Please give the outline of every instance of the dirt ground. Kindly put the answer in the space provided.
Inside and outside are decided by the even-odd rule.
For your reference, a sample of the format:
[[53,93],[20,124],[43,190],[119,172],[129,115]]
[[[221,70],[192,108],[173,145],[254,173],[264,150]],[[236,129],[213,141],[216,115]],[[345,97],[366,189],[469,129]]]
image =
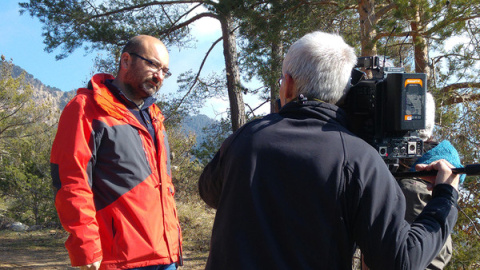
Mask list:
[[[47,270],[58,269],[78,269],[70,266],[67,252],[64,246],[64,242],[67,236],[65,232],[61,230],[46,230],[31,232],[16,232],[4,230],[0,232],[0,269],[43,269]],[[208,253],[193,253],[184,249],[184,266],[179,269],[198,270],[203,269],[207,258]]]

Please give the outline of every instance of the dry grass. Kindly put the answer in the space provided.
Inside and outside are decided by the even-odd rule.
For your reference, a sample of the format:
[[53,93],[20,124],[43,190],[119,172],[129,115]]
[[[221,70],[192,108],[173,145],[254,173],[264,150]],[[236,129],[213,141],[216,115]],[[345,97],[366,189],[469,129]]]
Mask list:
[[189,203],[178,202],[177,205],[178,212],[180,213],[180,219],[183,237],[183,247],[185,260],[184,261],[184,268],[187,269],[197,270],[205,268],[205,264],[208,256],[211,232],[215,212],[204,204],[199,202]]
[[60,230],[46,230],[31,232],[16,232],[5,230],[0,232],[0,269],[74,269],[69,266],[68,255],[63,245],[67,234]]
[[[70,267],[68,255],[64,245],[67,235],[63,230],[45,230],[30,232],[15,232],[6,230],[0,231],[0,269],[76,269]],[[214,211],[207,208],[204,204],[199,202],[187,203],[178,202],[177,206],[183,231],[184,242],[183,240],[184,266],[179,269],[197,270],[204,269],[208,254],[210,234],[214,216]]]

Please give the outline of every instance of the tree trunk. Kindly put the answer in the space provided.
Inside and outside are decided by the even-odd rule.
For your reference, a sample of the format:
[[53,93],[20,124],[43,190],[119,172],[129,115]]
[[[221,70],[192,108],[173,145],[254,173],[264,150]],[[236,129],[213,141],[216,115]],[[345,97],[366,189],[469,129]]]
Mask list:
[[[276,42],[272,42],[271,47],[271,66],[273,74],[278,74],[279,78],[281,76],[282,70],[283,45],[282,40],[284,39],[279,34],[280,38]],[[278,111],[277,104],[276,100],[277,100],[279,93],[279,87],[276,80],[270,86],[270,112],[272,113]]]
[[422,22],[420,11],[418,6],[415,6],[416,12],[415,18],[411,21],[412,36],[414,43],[414,50],[415,68],[415,72],[420,73],[426,73],[428,79],[430,75],[430,69],[428,65],[428,46],[427,41],[424,37],[423,34],[425,27]]
[[377,54],[376,42],[375,41],[376,31],[374,27],[376,22],[375,15],[375,0],[359,0],[358,10],[360,22],[360,26],[361,34],[360,32],[361,44],[361,56],[373,56]]
[[221,24],[223,40],[224,55],[227,80],[227,88],[230,106],[230,110],[232,127],[232,131],[235,131],[241,127],[246,122],[245,107],[241,90],[239,69],[237,59],[236,36],[234,32],[234,20],[231,14],[222,14],[218,16]]

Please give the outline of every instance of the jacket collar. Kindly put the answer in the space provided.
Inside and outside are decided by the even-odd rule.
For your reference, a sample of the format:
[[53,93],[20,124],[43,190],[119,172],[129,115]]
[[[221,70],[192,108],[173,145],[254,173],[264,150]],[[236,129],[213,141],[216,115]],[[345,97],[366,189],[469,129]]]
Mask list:
[[[131,114],[125,103],[120,100],[106,85],[107,80],[112,80],[115,78],[109,74],[100,73],[94,75],[91,79],[88,84],[88,89],[93,91],[93,95],[94,99],[98,105],[110,115],[118,119],[122,119]],[[163,117],[158,107],[154,105],[155,99],[151,98],[152,99],[147,99],[141,109],[151,109],[151,115],[155,115],[156,119],[163,121]],[[78,91],[84,91],[87,89],[80,89]]]
[[278,113],[286,117],[299,118],[314,118],[326,121],[335,121],[343,126],[347,126],[347,118],[346,114],[344,110],[335,105],[319,101],[310,101],[310,100],[299,102],[298,100],[294,100],[284,105]]
[[[107,80],[112,80],[114,79],[113,75],[100,73],[93,76],[88,84],[88,89],[84,88],[78,89],[77,93],[86,92],[93,93],[93,97],[96,103],[111,116],[120,119],[125,119],[129,114],[130,118],[135,118],[129,110],[108,88],[105,84]],[[147,102],[147,100],[142,108],[148,109],[151,116],[155,121],[164,122],[164,117],[159,108],[155,104],[155,99],[153,98]]]

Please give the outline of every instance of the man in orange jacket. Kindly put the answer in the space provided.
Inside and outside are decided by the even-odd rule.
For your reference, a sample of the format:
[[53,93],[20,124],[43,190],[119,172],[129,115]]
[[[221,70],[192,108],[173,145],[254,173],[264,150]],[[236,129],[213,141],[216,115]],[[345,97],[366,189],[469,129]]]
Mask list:
[[107,74],[97,74],[93,76],[87,88],[80,88],[75,96],[63,110],[51,154],[51,163],[53,183],[56,190],[55,203],[61,223],[70,234],[66,242],[72,266],[78,266],[82,269],[138,269],[173,270],[182,262],[181,247],[181,232],[174,200],[174,189],[171,178],[168,141],[163,123],[163,117],[152,96],[158,91],[164,79],[170,76],[168,51],[161,41],[151,36],[141,35],[131,39],[122,51],[117,78]]

